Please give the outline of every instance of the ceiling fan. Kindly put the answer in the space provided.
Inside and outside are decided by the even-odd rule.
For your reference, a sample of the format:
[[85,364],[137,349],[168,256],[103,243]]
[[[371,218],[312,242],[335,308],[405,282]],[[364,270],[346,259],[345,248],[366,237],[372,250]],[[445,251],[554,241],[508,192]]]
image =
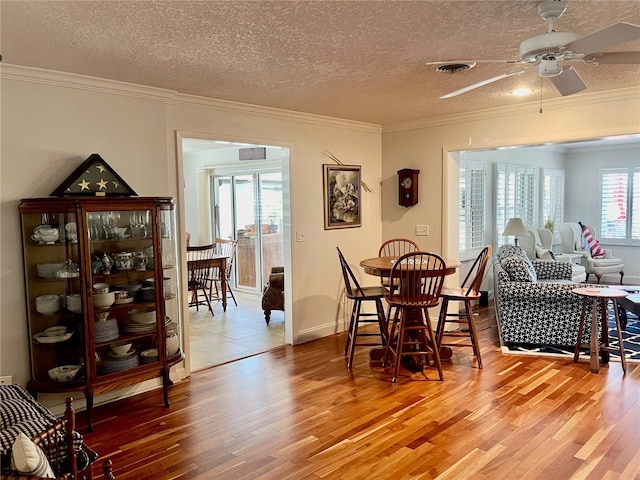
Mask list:
[[602,64],[640,64],[640,51],[603,53],[604,49],[633,40],[640,39],[640,25],[622,22],[584,36],[568,32],[555,32],[554,23],[566,10],[566,0],[549,0],[538,4],[537,10],[539,14],[548,24],[547,33],[524,40],[520,45],[520,57],[513,60],[465,60],[427,62],[427,65],[434,65],[436,70],[451,73],[472,68],[477,63],[500,63],[520,65],[521,67],[443,95],[441,99],[450,98],[514,75],[523,73],[537,66],[539,77],[549,78],[559,92],[564,96],[570,95],[584,90],[586,86],[579,74],[569,62],[581,62],[595,65]]

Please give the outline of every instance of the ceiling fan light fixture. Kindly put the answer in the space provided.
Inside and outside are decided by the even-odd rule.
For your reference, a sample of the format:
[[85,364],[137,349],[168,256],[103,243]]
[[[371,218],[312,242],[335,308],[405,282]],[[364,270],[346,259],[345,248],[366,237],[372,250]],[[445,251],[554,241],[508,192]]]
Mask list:
[[525,87],[521,87],[512,91],[512,95],[517,97],[521,97],[526,96],[532,93],[533,91],[532,89]]
[[560,75],[562,72],[562,61],[551,57],[551,59],[544,59],[540,61],[539,68],[539,75],[545,78],[554,77]]

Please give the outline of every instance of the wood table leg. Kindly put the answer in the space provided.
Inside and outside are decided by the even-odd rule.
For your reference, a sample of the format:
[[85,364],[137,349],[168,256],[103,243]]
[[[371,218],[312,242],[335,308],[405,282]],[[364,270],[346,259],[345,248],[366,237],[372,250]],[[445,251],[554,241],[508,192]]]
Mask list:
[[226,262],[222,262],[224,263],[220,269],[220,275],[221,291],[223,311],[226,312],[227,304],[227,295],[226,272]]
[[577,339],[576,340],[576,346],[574,352],[574,363],[578,363],[581,349],[583,345],[582,343],[582,339],[586,314],[586,311],[588,303],[588,299],[585,297],[582,302],[582,307]]
[[591,372],[595,373],[599,373],[599,351],[598,324],[597,303],[597,299],[594,298],[592,302],[592,314],[591,331],[590,354],[590,368]]
[[615,298],[612,299],[615,316],[617,335],[618,336],[619,352],[621,359],[622,368],[624,373],[626,373],[626,361],[623,341],[621,331],[621,327],[619,315],[617,302]]

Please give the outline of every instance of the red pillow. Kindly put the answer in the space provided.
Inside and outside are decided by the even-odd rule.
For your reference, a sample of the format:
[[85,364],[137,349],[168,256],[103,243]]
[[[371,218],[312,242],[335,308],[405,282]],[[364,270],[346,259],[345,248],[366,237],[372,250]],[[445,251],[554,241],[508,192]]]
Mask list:
[[591,232],[587,226],[581,224],[583,237],[584,237],[591,252],[591,256],[594,258],[603,258],[606,254],[605,250],[601,247],[599,243],[593,236]]

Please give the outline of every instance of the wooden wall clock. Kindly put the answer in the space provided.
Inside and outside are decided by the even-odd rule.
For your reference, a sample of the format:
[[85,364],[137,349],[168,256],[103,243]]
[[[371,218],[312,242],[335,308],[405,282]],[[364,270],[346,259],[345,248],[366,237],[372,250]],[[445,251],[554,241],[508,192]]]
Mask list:
[[412,206],[418,203],[418,178],[419,170],[407,169],[397,170],[398,178],[399,205],[406,207]]

